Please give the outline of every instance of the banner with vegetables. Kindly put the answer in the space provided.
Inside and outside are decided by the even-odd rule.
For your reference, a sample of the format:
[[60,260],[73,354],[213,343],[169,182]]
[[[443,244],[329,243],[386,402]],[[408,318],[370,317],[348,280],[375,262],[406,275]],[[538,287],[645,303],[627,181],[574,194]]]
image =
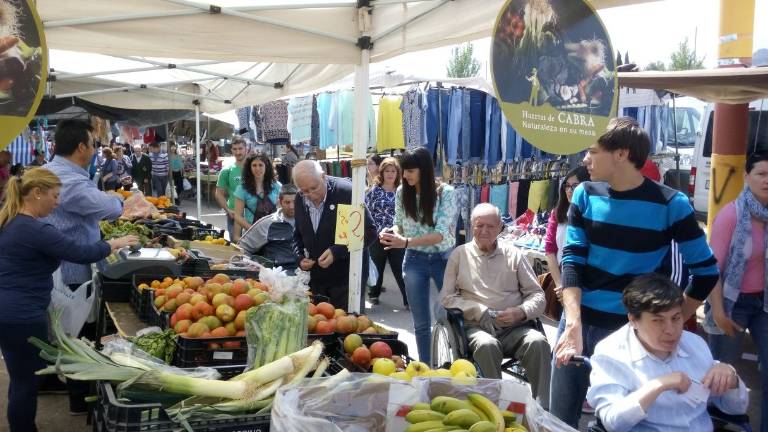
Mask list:
[[0,149],[5,148],[27,125],[35,114],[43,95],[48,73],[48,55],[42,23],[32,0],[0,0]]

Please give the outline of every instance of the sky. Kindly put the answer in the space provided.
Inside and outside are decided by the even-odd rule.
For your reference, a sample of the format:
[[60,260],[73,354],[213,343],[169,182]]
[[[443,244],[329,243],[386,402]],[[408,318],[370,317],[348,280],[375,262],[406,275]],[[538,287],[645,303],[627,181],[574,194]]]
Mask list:
[[[665,0],[648,3],[600,10],[599,14],[607,29],[615,52],[617,49],[623,54],[629,50],[630,61],[635,62],[642,67],[654,61],[669,62],[670,55],[677,50],[678,44],[688,37],[689,47],[693,48],[695,42],[698,57],[704,57],[705,68],[713,68],[717,66],[717,50],[720,0]],[[440,77],[445,76],[447,62],[451,54],[451,46],[422,52],[406,54],[385,62],[375,68],[392,69],[402,73],[426,77]],[[753,39],[753,51],[763,48],[768,48],[768,0],[755,0],[755,23]],[[475,56],[483,65],[481,73],[490,80],[490,73],[487,67],[490,50],[490,38],[474,41]]]

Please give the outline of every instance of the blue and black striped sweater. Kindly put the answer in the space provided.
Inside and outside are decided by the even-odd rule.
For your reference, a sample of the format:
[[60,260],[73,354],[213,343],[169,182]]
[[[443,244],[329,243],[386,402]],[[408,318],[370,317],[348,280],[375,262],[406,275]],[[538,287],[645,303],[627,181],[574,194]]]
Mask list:
[[617,328],[627,322],[627,313],[621,300],[623,290],[636,275],[662,271],[673,239],[679,246],[679,250],[692,276],[692,282],[685,291],[689,297],[704,300],[717,282],[719,275],[715,258],[695,217],[687,196],[673,189],[646,179],[642,185],[630,191],[613,191],[606,183],[584,182],[574,192],[568,216],[569,220],[562,262],[563,287],[580,287],[582,291],[582,323],[605,328]]

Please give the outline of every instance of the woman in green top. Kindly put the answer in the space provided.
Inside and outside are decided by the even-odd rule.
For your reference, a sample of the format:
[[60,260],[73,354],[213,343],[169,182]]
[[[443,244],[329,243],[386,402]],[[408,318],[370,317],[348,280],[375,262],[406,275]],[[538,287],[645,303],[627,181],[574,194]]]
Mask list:
[[435,180],[434,162],[429,151],[422,147],[404,152],[402,157],[403,181],[395,195],[395,216],[392,228],[382,230],[379,237],[384,249],[406,248],[403,263],[403,278],[414,324],[419,360],[430,365],[431,347],[430,277],[434,282],[439,292],[441,290],[446,266],[450,253],[455,245],[455,229],[457,214],[453,187]]
[[235,223],[235,229],[238,233],[238,226],[244,231],[249,229],[253,223],[263,217],[275,212],[278,195],[282,184],[276,180],[272,164],[269,158],[263,152],[258,152],[245,158],[242,173],[242,183],[235,191],[235,209],[234,213]]
[[169,162],[172,175],[173,184],[174,184],[177,196],[176,199],[176,205],[180,205],[181,201],[181,195],[183,191],[183,159],[178,153],[178,149],[176,144],[171,144],[169,151]]

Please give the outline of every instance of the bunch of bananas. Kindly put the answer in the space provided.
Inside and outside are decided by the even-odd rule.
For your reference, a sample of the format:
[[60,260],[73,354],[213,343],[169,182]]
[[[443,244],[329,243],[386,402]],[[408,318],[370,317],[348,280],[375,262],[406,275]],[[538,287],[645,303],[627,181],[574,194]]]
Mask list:
[[500,410],[494,403],[484,396],[476,393],[467,395],[468,401],[446,396],[438,396],[433,399],[430,404],[420,403],[413,405],[405,418],[410,424],[404,432],[441,432],[445,431],[462,432],[528,432],[523,426],[515,423],[516,417],[513,412]]

